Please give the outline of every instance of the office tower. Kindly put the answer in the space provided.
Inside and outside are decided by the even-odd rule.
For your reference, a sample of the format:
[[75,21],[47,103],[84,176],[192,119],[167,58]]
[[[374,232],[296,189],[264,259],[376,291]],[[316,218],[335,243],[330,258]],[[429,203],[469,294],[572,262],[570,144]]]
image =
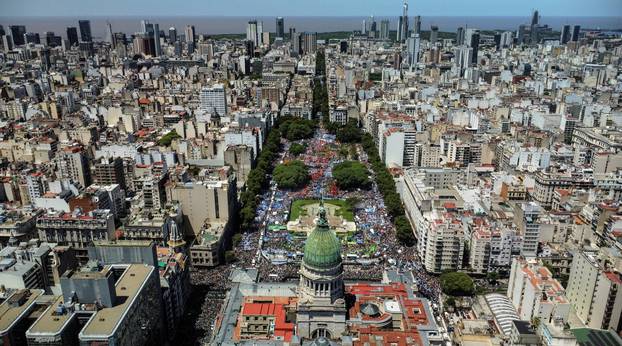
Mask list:
[[11,36],[9,35],[4,35],[3,37],[2,35],[2,40],[3,50],[6,52],[11,51],[13,48],[13,41]]
[[514,37],[514,33],[510,31],[506,31],[502,33],[501,38],[501,43],[502,47],[508,47],[513,43]]
[[315,53],[317,49],[317,34],[315,33],[305,32],[302,36],[302,45],[301,43],[302,50],[304,54],[315,54]]
[[155,23],[157,24],[153,24],[153,31],[154,49],[155,56],[160,56],[161,54],[161,48],[160,35],[159,24]]
[[26,27],[22,25],[13,25],[9,27],[13,41],[13,45],[16,46],[24,45],[25,44],[25,40],[24,36],[26,33]]
[[414,18],[413,29],[415,33],[420,35],[421,33],[421,16],[415,16]]
[[574,254],[570,271],[570,275],[566,289],[566,294],[577,315],[589,328],[602,329],[612,329],[619,333],[622,329],[622,278],[615,263],[615,259],[611,258],[592,250],[583,250]]
[[397,40],[399,42],[403,42],[407,39],[408,35],[409,28],[408,23],[408,5],[406,1],[407,0],[404,0],[403,7],[403,11],[402,15],[399,19],[398,27]]
[[205,87],[201,89],[200,96],[200,108],[202,111],[210,113],[216,116],[226,116],[227,114],[226,91],[223,84],[217,84],[211,87]]
[[412,33],[410,37],[407,40],[408,65],[409,65],[411,71],[414,70],[419,59],[420,41],[419,35]]
[[46,46],[50,47],[54,47],[61,46],[62,44],[62,39],[60,36],[56,36],[54,32],[45,32],[44,34],[44,38]]
[[92,42],[92,38],[90,21],[88,20],[80,20],[79,23],[80,33],[80,37],[82,42]]
[[581,28],[580,25],[576,25],[573,27],[571,41],[573,42],[577,42],[579,39],[580,32]]
[[438,38],[438,26],[433,26],[435,25],[431,26],[430,41],[431,44],[433,45],[437,42]]
[[252,41],[255,47],[259,46],[258,24],[256,20],[253,20],[248,22],[247,26],[246,37],[247,40]]
[[472,33],[470,41],[470,46],[473,50],[472,61],[470,61],[474,64],[477,64],[478,60],[478,51],[480,36],[479,31],[476,31]]
[[193,43],[195,40],[195,27],[192,25],[187,25],[185,29],[185,38],[186,42],[188,42]]
[[497,51],[500,50],[501,46],[501,33],[498,33],[498,32],[494,34],[494,38],[495,46]]
[[69,42],[69,45],[72,46],[77,45],[79,41],[78,36],[77,28],[75,27],[68,27],[66,30],[67,38]]
[[296,33],[294,30],[293,34],[292,43],[292,53],[295,57],[296,56],[302,53],[302,49],[301,48],[302,46],[301,42],[302,38],[302,33]]
[[348,51],[348,41],[344,40],[343,39],[340,43],[340,53],[347,53]]
[[111,24],[110,22],[107,22],[106,27],[107,30],[106,35],[106,41],[111,44],[111,45],[113,49],[115,48],[114,41],[114,37]]
[[24,43],[26,44],[30,43],[35,44],[40,44],[40,37],[38,33],[29,32],[23,35]]
[[141,32],[145,33],[149,33],[153,31],[153,24],[146,20],[141,20]]
[[385,40],[389,38],[390,24],[389,20],[382,20],[380,26],[380,39],[381,39]]
[[571,40],[571,34],[570,25],[564,25],[561,31],[560,39],[560,43],[563,44],[565,44]]
[[367,32],[367,21],[365,20],[362,21],[362,27],[361,32],[364,36]]
[[540,19],[538,10],[535,10],[532,15],[531,25],[533,26],[537,26],[539,23],[539,19]]
[[282,17],[277,17],[276,20],[276,37],[279,38],[284,38],[284,18]]
[[263,41],[263,23],[262,21],[258,21],[257,24],[257,37],[258,41],[257,42],[259,46],[263,45],[265,43],[269,43]]
[[459,27],[457,28],[456,39],[456,45],[460,45],[464,44],[465,35],[465,31],[463,27]]
[[455,61],[457,65],[460,69],[461,73],[468,67],[471,65],[472,58],[473,54],[473,48],[462,45],[463,46],[456,47],[454,50]]
[[175,27],[170,27],[169,30],[169,42],[171,42],[172,43],[177,41],[177,32]]
[[123,33],[115,33],[114,36],[114,44],[116,48],[117,53],[119,57],[124,57],[127,55],[127,51],[126,46],[127,42],[126,35]]
[[375,20],[373,16],[370,17],[369,32],[369,36],[372,37],[377,37],[377,33],[376,35],[377,29],[377,25]]
[[6,34],[3,26],[1,24],[0,26],[0,36],[2,36]]
[[294,36],[294,35],[296,32],[296,28],[294,27],[290,27],[289,30],[289,39],[292,40]]

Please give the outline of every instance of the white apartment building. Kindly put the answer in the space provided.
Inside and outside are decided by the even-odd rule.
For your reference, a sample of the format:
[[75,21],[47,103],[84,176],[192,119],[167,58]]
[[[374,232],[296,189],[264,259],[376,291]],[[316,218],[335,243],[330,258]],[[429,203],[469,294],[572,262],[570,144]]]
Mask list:
[[573,257],[569,281],[567,287],[567,296],[577,315],[589,328],[604,329],[613,329],[617,332],[622,331],[622,276],[618,270],[610,266],[611,261],[595,251],[578,251]]
[[538,260],[528,260],[520,256],[513,259],[507,294],[516,309],[521,320],[530,321],[536,317],[540,318],[541,322],[550,322],[558,320],[567,321],[571,310],[571,305],[566,297],[564,289],[558,281],[552,277],[551,272]]

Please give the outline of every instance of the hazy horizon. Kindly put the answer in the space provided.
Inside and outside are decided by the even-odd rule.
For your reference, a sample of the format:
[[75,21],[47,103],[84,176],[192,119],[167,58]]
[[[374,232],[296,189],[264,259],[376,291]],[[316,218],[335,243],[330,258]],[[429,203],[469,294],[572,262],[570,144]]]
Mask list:
[[[197,33],[216,34],[244,34],[246,30],[246,24],[249,19],[257,19],[263,21],[265,31],[274,32],[276,16],[205,16],[201,15],[189,16],[176,15],[164,16],[138,16],[134,15],[114,16],[98,15],[100,16],[36,16],[8,17],[0,16],[0,24],[5,26],[14,25],[26,25],[28,32],[40,32],[51,31],[64,36],[66,27],[77,26],[79,18],[91,20],[92,32],[95,37],[104,37],[105,33],[106,22],[110,22],[114,32],[122,32],[129,34],[140,31],[140,20],[144,19],[160,25],[160,29],[166,31],[172,26],[176,27],[178,32],[182,32],[185,25],[194,25]],[[439,31],[455,31],[457,27],[462,26],[474,27],[484,30],[516,30],[520,24],[530,23],[530,15],[524,16],[422,16],[422,30],[429,30],[430,25],[439,26]],[[370,16],[284,16],[286,32],[290,26],[294,26],[297,31],[306,31],[327,32],[360,30],[363,20]],[[540,22],[558,30],[565,24],[573,25],[577,24],[585,28],[594,29],[617,30],[622,29],[622,16],[542,16]],[[390,29],[395,30],[397,23],[397,16],[373,16],[376,21],[387,19],[391,21]]]

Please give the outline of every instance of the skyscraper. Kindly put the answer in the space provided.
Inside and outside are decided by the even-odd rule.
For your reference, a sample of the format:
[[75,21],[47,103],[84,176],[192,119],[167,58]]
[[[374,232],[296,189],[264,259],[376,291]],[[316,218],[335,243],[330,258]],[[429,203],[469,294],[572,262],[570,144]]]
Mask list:
[[408,35],[409,28],[408,23],[408,5],[406,1],[407,0],[404,0],[403,7],[403,11],[402,16],[400,16],[398,25],[397,40],[399,42],[404,42],[406,39]]
[[76,27],[69,27],[66,29],[66,33],[69,44],[71,46],[77,45],[79,41],[77,29]]
[[193,43],[195,40],[195,27],[192,25],[187,25],[185,29],[185,38],[186,42],[191,43]]
[[580,31],[581,29],[580,25],[575,25],[573,28],[571,41],[576,42],[579,40]]
[[539,23],[539,14],[538,10],[535,10],[532,15],[532,19],[531,24],[533,26],[537,26]]
[[571,37],[571,34],[570,25],[564,25],[561,31],[560,38],[560,42],[561,44],[565,44],[570,41]]
[[381,39],[385,40],[389,38],[390,24],[389,20],[382,20],[380,26],[380,39]]
[[258,36],[257,20],[253,20],[249,21],[247,25],[246,38],[248,41],[252,41],[255,47],[258,46],[259,39]]
[[431,28],[430,39],[430,43],[433,45],[437,42],[438,38],[438,26],[436,26],[432,25]]
[[414,70],[419,60],[420,38],[418,34],[412,33],[410,37],[407,40],[408,63],[411,71]]
[[317,33],[306,32],[302,34],[301,43],[302,52],[305,54],[315,54],[315,53],[317,49]]
[[114,36],[113,35],[112,27],[110,22],[107,22],[107,34],[106,38],[107,42],[111,44],[112,48],[115,48]]
[[459,27],[457,28],[456,41],[456,45],[460,45],[464,44],[465,34],[464,28],[463,27]]
[[284,38],[284,18],[282,17],[277,17],[276,20],[276,37],[279,38]]
[[421,16],[415,16],[414,18],[413,29],[415,33],[420,35],[421,33]]
[[13,44],[16,46],[23,45],[25,44],[25,40],[24,36],[26,33],[26,27],[22,25],[13,25],[9,27],[13,40]]
[[262,45],[264,44],[263,39],[263,23],[262,21],[258,21],[257,24],[257,41],[258,45]]
[[155,56],[160,56],[161,54],[160,32],[159,28],[159,24],[155,23],[157,24],[153,24],[153,36],[155,52]]
[[477,64],[478,60],[478,51],[480,36],[479,31],[476,31],[471,35],[470,46],[473,50],[472,61],[470,61],[474,64]]
[[361,33],[364,34],[368,33],[367,32],[367,21],[365,20],[363,20],[362,23]]
[[80,20],[79,23],[80,33],[80,37],[82,42],[92,42],[92,37],[90,21],[88,20]]
[[294,27],[290,27],[289,30],[289,39],[293,41],[294,35],[296,32],[296,28]]
[[170,27],[169,30],[169,42],[171,42],[172,43],[177,41],[177,32],[175,27]]

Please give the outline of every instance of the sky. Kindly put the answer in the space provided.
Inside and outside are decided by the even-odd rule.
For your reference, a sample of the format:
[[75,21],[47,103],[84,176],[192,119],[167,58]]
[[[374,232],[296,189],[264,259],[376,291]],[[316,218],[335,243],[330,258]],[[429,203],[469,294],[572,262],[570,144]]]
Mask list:
[[[386,16],[398,16],[401,12],[401,0],[395,0],[0,0],[0,16],[7,17],[50,16],[236,16],[365,16],[369,15]],[[611,16],[622,17],[622,0],[422,0],[414,1],[410,0],[409,15],[446,16],[523,16],[537,8],[542,16],[567,16],[578,17]]]

